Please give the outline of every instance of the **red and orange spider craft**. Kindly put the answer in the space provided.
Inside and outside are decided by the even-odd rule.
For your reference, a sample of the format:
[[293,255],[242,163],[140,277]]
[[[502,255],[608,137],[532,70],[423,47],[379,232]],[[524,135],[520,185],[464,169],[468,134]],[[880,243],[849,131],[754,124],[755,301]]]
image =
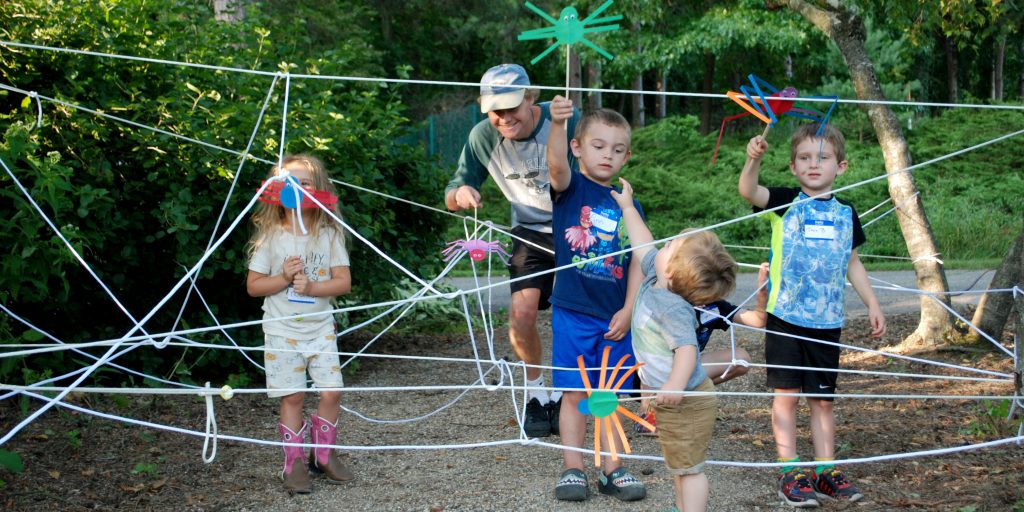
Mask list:
[[[749,90],[746,85],[739,86],[741,92],[727,91],[726,95],[745,110],[745,112],[724,118],[720,130],[710,166],[714,166],[726,123],[733,120],[749,115],[753,115],[766,124],[762,137],[767,136],[768,131],[779,121],[777,116],[786,115],[806,119],[821,123],[815,137],[820,137],[838,101],[838,96],[811,96],[806,99],[826,99],[833,100],[827,113],[795,103],[798,93],[796,88],[789,86],[780,91],[769,83],[751,73],[748,77],[752,86]],[[762,87],[771,93],[767,97]]]
[[[617,380],[618,373],[629,356],[625,355],[620,359],[614,369],[608,375],[608,361],[611,347],[606,346],[602,355],[599,384],[596,390],[592,388],[582,354],[577,359],[582,378],[588,397],[580,402],[578,408],[583,415],[593,415],[595,419],[594,437],[595,441],[595,466],[601,467],[601,441],[603,433],[610,440],[613,433],[613,425],[623,445],[625,453],[631,453],[631,449],[617,413],[621,413],[644,426],[653,432],[657,428],[620,405],[616,393],[624,383],[643,363],[635,363]],[[612,460],[619,460],[613,443],[609,447]]]
[[279,204],[289,209],[295,209],[301,199],[301,207],[305,209],[313,209],[318,207],[312,198],[314,198],[330,210],[338,203],[338,197],[327,192],[299,186],[290,176],[287,183],[277,180],[267,180],[272,182],[264,188],[258,200],[270,204]]

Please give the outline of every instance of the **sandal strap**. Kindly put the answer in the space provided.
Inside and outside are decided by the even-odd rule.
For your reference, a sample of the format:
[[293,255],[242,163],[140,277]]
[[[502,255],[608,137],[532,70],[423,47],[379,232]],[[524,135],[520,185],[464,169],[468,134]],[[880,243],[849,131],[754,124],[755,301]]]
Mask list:
[[587,486],[588,484],[586,473],[574,468],[570,468],[563,472],[557,485],[557,487],[568,486]]
[[620,467],[604,477],[617,486],[623,486],[641,484],[640,480],[638,479],[630,473],[624,467]]

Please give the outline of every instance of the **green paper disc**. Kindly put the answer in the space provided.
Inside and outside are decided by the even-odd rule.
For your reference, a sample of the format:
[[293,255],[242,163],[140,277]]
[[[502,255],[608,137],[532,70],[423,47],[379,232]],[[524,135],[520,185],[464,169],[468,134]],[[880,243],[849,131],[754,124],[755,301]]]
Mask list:
[[588,399],[590,412],[596,417],[606,417],[613,413],[618,408],[618,399],[614,392],[608,391],[594,391]]

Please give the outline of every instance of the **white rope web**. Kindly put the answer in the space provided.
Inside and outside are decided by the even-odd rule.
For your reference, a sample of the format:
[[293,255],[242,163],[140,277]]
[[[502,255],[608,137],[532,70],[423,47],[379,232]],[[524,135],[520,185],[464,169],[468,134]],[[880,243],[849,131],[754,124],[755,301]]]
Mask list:
[[[52,52],[65,52],[91,57],[139,61],[222,72],[262,75],[270,79],[268,91],[246,146],[242,151],[222,147],[0,82],[0,89],[28,96],[37,103],[37,126],[44,122],[44,102],[136,127],[237,157],[237,170],[203,255],[184,274],[157,305],[137,319],[101,279],[22,184],[16,171],[0,158],[0,166],[40,218],[134,326],[118,338],[69,344],[33,325],[31,321],[0,303],[0,310],[13,321],[39,333],[45,343],[4,343],[0,359],[69,350],[92,361],[77,370],[28,385],[0,384],[0,401],[25,395],[44,404],[0,436],[0,447],[54,405],[110,420],[204,438],[203,460],[213,462],[218,439],[282,447],[282,442],[236,435],[217,430],[215,403],[240,394],[266,394],[265,388],[201,387],[138,372],[117,364],[116,359],[135,350],[160,350],[168,346],[237,351],[258,369],[262,347],[242,346],[231,337],[231,330],[282,319],[256,320],[221,325],[203,297],[196,277],[209,257],[234,233],[239,224],[245,221],[267,183],[251,196],[243,210],[234,219],[225,219],[228,203],[246,163],[273,164],[277,162],[250,154],[275,90],[284,84],[280,149],[286,140],[288,98],[293,80],[323,80],[402,83],[477,88],[474,83],[292,74],[239,69],[0,41],[0,45]],[[472,391],[507,393],[518,424],[518,438],[484,442],[382,446],[336,445],[339,449],[355,451],[456,449],[518,444],[567,449],[562,445],[528,438],[523,430],[526,396],[526,364],[508,362],[495,353],[495,323],[490,305],[494,288],[508,283],[492,279],[492,256],[484,263],[471,262],[474,286],[452,292],[441,292],[437,286],[464,259],[465,251],[450,260],[440,274],[428,278],[416,275],[326,209],[333,220],[421,287],[407,299],[340,307],[322,315],[381,309],[372,317],[339,333],[339,337],[390,320],[357,352],[337,352],[347,366],[356,358],[434,362],[467,366],[476,377],[467,383],[418,386],[389,385],[341,388],[345,393],[420,392],[450,391],[459,393],[447,403],[414,417],[384,420],[343,406],[343,410],[364,421],[395,424],[417,422],[446,410]],[[453,301],[462,308],[473,358],[379,354],[370,351],[376,341],[405,318],[416,305],[426,301]],[[1007,389],[1003,395],[920,394],[839,394],[839,398],[905,400],[1010,400],[1010,417],[1024,402],[1014,391],[1013,374],[1004,373],[818,340],[810,340],[872,355],[918,363],[943,370],[950,375],[840,369],[840,373],[907,379],[934,379],[995,384]],[[95,410],[63,400],[71,393],[201,396],[205,402],[207,422],[203,431],[150,422]],[[413,205],[438,214],[454,216],[463,220],[467,239],[492,240],[497,233],[511,238],[510,229],[337,180],[343,186]],[[847,459],[835,462],[849,464],[956,453],[1024,441],[1024,422],[1015,436],[969,445]],[[127,388],[86,387],[80,384],[103,367],[151,380],[165,387]],[[1024,128],[919,164],[832,190],[837,193],[887,178],[889,174],[912,172],[941,161],[1024,134]],[[187,291],[174,325],[167,332],[148,332],[143,326],[183,288]],[[178,330],[186,302],[195,294],[213,320],[213,325]],[[1024,110],[1019,106],[840,100],[842,104],[877,103],[895,105]],[[874,279],[874,288],[928,296],[942,305],[965,324],[971,323],[930,293]],[[768,367],[736,358],[736,329],[765,332],[726,320],[731,325],[728,334],[733,357],[730,366]],[[587,89],[579,91],[727,98],[720,94]],[[781,462],[708,461],[708,464],[754,467],[777,467]],[[710,230],[751,219],[761,214],[750,214],[703,227],[696,231]],[[228,344],[205,343],[192,338],[202,333],[220,333]],[[721,396],[773,397],[773,392],[713,392]],[[985,332],[981,335],[1012,360],[1015,353]],[[959,293],[1024,293],[1018,288]],[[659,455],[635,454],[620,457],[661,460]],[[900,208],[896,205],[866,223],[865,227]],[[862,215],[868,215],[891,201],[888,197]],[[99,357],[83,349],[106,349]],[[66,387],[51,384],[73,378]],[[653,242],[661,243],[683,235],[677,235]],[[536,87],[560,91],[563,87]],[[738,305],[742,308],[756,293]],[[798,396],[823,396],[798,392]],[[307,196],[322,209],[315,197]],[[580,262],[548,271],[554,272]],[[814,465],[810,462],[787,465]],[[218,237],[222,223],[227,224]]]

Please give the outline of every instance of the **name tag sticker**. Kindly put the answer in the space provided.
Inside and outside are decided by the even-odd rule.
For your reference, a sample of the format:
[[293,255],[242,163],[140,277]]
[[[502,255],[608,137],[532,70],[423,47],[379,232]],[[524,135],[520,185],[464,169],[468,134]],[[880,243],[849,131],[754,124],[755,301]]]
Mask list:
[[823,220],[807,220],[804,224],[804,239],[821,240],[835,240],[835,227],[834,222]]
[[590,221],[595,227],[601,231],[609,233],[614,232],[617,227],[617,221],[600,214],[592,212],[590,216]]
[[308,304],[313,304],[317,301],[314,297],[303,295],[296,292],[292,286],[289,286],[288,291],[288,301],[292,302]]
[[699,323],[702,325],[708,323],[713,320],[717,319],[720,312],[717,306],[711,305],[713,306],[707,306],[695,308],[699,313]]

